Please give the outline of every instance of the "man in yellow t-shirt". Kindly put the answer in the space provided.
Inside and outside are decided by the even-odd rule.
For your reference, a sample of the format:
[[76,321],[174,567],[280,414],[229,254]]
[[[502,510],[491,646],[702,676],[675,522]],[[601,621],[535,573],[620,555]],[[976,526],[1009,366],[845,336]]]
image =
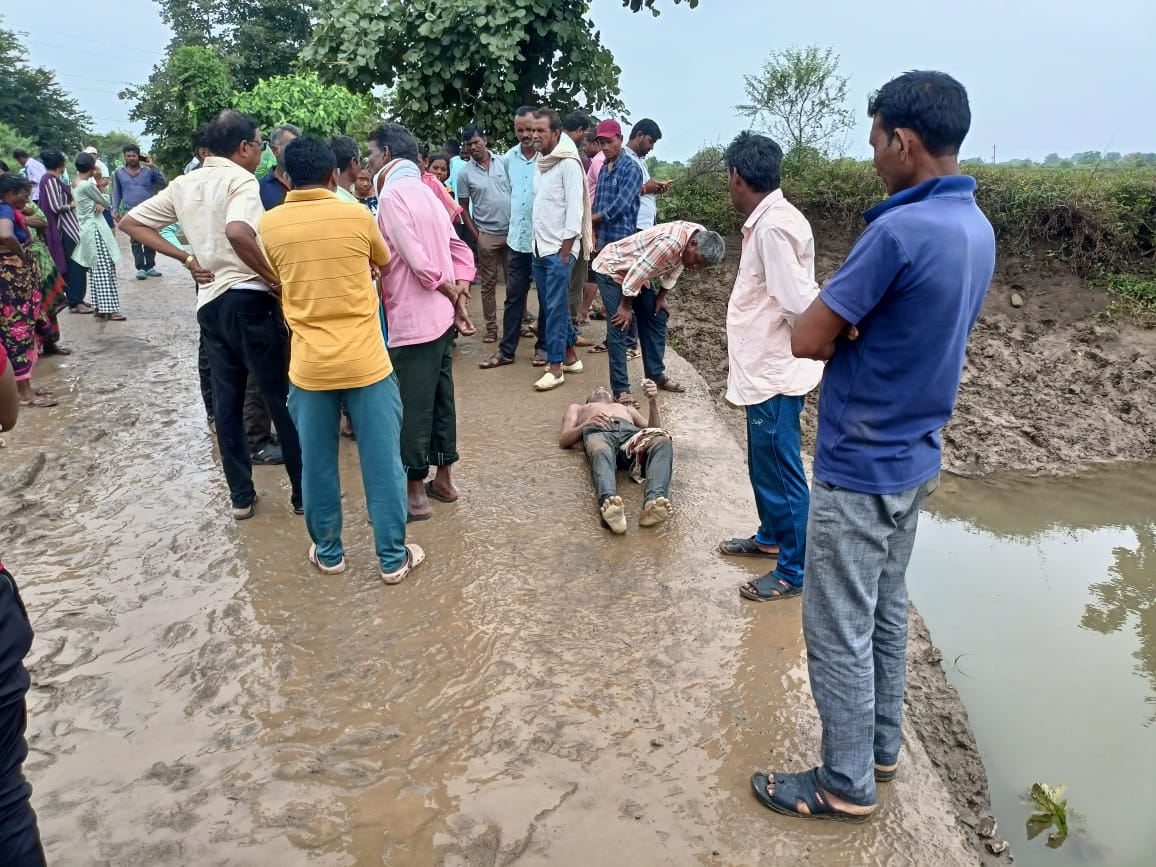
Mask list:
[[372,283],[371,266],[383,267],[391,261],[389,251],[373,216],[360,204],[342,202],[334,193],[337,171],[335,154],[323,140],[303,135],[290,142],[284,151],[285,171],[293,185],[282,205],[262,216],[257,237],[280,281],[283,315],[292,333],[288,406],[301,440],[305,521],[313,543],[308,560],[325,574],[343,573],[342,516],[338,460],[340,409],[344,402],[357,432],[361,470],[382,580],[395,585],[426,558],[419,545],[406,544],[406,476],[400,453],[402,406],[398,385],[385,345],[380,316],[380,299]]

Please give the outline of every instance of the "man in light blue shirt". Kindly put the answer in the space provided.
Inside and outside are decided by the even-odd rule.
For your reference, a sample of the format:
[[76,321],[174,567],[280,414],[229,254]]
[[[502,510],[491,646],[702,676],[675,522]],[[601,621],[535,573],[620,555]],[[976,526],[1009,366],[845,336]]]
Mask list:
[[[533,222],[534,178],[538,170],[538,153],[533,143],[534,107],[524,106],[515,111],[514,122],[515,134],[519,142],[503,156],[511,192],[509,227],[507,234],[508,262],[506,295],[503,314],[501,342],[497,353],[479,365],[482,369],[493,369],[513,362],[521,336],[523,317],[530,286],[533,254]],[[545,361],[544,324],[540,315],[535,352],[535,365]]]

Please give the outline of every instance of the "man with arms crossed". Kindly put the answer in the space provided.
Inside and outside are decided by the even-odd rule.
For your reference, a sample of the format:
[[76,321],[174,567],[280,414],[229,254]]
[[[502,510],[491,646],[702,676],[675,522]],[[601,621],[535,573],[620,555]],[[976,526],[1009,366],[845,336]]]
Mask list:
[[803,601],[803,621],[811,688],[822,723],[821,765],[803,773],[755,773],[751,780],[757,798],[772,810],[793,816],[865,821],[876,808],[876,782],[893,779],[898,763],[906,661],[908,599],[905,578],[921,505],[938,483],[941,454],[940,431],[952,414],[963,367],[968,335],[978,316],[995,266],[995,241],[992,227],[974,201],[975,179],[960,174],[957,155],[972,120],[966,91],[957,81],[940,72],[909,72],[884,85],[869,101],[874,162],[890,197],[866,212],[867,227],[838,272],[794,325],[791,348],[797,357],[829,360],[821,392]]

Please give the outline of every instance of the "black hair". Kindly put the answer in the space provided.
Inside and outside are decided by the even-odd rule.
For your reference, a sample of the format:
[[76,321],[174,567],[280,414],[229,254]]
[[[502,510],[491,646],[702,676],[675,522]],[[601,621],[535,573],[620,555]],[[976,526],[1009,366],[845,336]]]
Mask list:
[[429,159],[429,166],[432,167],[433,163],[437,161],[442,161],[446,163],[448,172],[450,157],[443,153],[438,153],[432,155]]
[[201,124],[190,134],[190,142],[195,156],[200,148],[205,147],[205,131],[208,124]]
[[40,153],[40,161],[48,171],[54,171],[65,166],[66,162],[66,158],[63,152],[58,149],[52,148],[45,148]]
[[535,115],[537,111],[533,106],[521,105],[514,113],[514,117],[516,118],[528,115]]
[[81,152],[75,159],[75,165],[78,172],[83,173],[94,171],[96,160],[93,155],[86,152]]
[[928,153],[935,157],[958,154],[962,143],[970,128],[971,115],[966,88],[948,74],[936,71],[910,71],[888,82],[870,97],[868,103],[868,116],[878,118],[890,141],[897,127],[909,129],[918,135]]
[[25,150],[21,148],[17,148],[12,151],[13,158],[18,160],[22,158],[29,158],[29,153]]
[[343,135],[336,135],[329,138],[328,146],[333,153],[339,171],[344,172],[352,161],[357,161],[360,166],[360,148],[353,138]]
[[487,136],[484,130],[476,123],[472,123],[467,125],[462,129],[461,136],[462,143],[470,142],[476,136],[480,136],[483,140],[487,140]]
[[[13,193],[31,190],[31,183],[21,174],[8,171],[6,168],[0,176],[0,197]],[[0,164],[6,165],[1,159]]]
[[446,141],[444,148],[444,152],[450,157],[460,156],[461,150],[461,141],[450,139]]
[[370,133],[369,137],[383,151],[389,149],[393,158],[408,159],[417,164],[419,155],[417,142],[409,131],[399,123],[386,122],[381,124]]
[[562,129],[567,132],[576,132],[582,130],[589,130],[593,128],[592,121],[589,115],[579,111],[577,111],[568,115],[562,122]]
[[639,121],[634,125],[630,133],[629,140],[632,140],[640,136],[649,136],[655,141],[662,139],[662,132],[658,125],[654,120],[646,118]]
[[293,139],[285,146],[284,153],[285,172],[296,187],[327,185],[338,164],[333,149],[322,139],[308,135],[302,135]]
[[420,144],[418,149],[419,155],[422,159],[428,160],[429,156],[429,147]]
[[725,158],[728,170],[733,170],[755,193],[769,193],[779,188],[783,153],[781,147],[768,137],[746,131],[739,134],[726,149]]
[[8,165],[4,160],[0,159],[0,173],[7,173],[11,170]]
[[562,127],[561,119],[557,111],[543,106],[535,111],[535,117],[540,119],[543,118],[548,119],[550,130],[554,132],[561,131]]
[[234,109],[226,109],[214,116],[204,127],[203,144],[215,156],[229,158],[238,151],[243,142],[255,140],[259,127],[254,119]]
[[141,154],[140,147],[134,144],[130,144],[123,147],[122,154],[126,155],[130,153],[136,153],[139,157]]

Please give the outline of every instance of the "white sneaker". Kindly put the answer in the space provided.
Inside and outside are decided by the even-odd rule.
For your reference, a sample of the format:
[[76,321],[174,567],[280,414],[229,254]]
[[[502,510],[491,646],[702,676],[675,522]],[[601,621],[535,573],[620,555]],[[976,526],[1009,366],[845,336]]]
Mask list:
[[561,370],[565,373],[581,373],[584,369],[583,361],[579,359],[573,364],[561,364]]
[[673,507],[667,498],[661,497],[645,503],[638,524],[642,527],[650,527],[667,521],[672,515]]
[[534,386],[537,391],[548,391],[556,388],[564,384],[565,379],[563,374],[559,374],[556,378],[551,372],[547,371],[540,379],[536,381]]
[[424,550],[416,544],[410,543],[405,546],[407,554],[406,561],[401,568],[391,573],[381,572],[381,580],[388,585],[394,585],[399,584],[415,569],[423,563],[426,558]]
[[332,566],[328,566],[320,562],[317,553],[317,547],[314,543],[310,548],[308,556],[309,562],[319,569],[322,572],[326,574],[339,574],[344,572],[346,568],[346,564],[344,558],[337,564]]
[[627,523],[622,499],[618,496],[612,496],[605,500],[600,509],[602,520],[613,533],[620,535],[625,533],[627,529]]

